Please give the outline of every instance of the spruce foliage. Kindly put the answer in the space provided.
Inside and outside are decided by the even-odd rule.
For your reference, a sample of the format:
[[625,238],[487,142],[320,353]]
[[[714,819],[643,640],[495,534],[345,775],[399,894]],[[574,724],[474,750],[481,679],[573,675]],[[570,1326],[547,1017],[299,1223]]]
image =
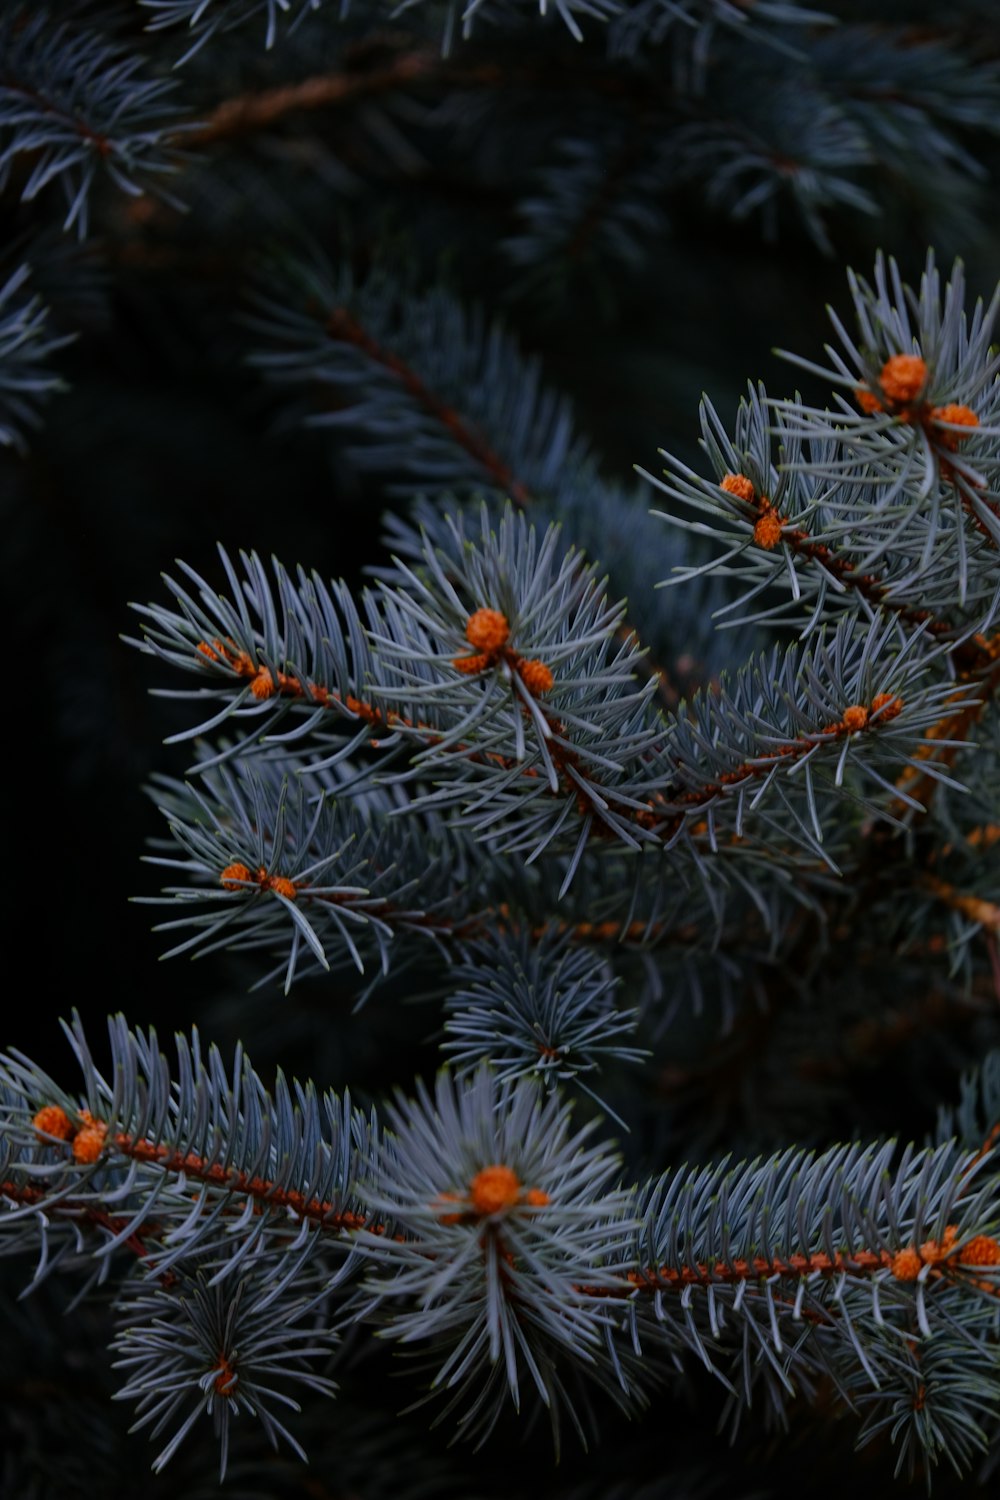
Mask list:
[[[804,1463],[843,1484],[990,1487],[1000,1450],[1000,738],[1000,392],[992,192],[1000,30],[976,1],[872,17],[846,0],[821,14],[791,0],[328,5],[267,0],[81,0],[50,8],[0,7],[0,208],[9,230],[0,286],[0,431],[11,533],[10,614],[28,622],[17,682],[40,715],[32,878],[19,878],[56,990],[0,1057],[0,1295],[16,1356],[4,1384],[3,1495],[358,1496],[745,1497],[784,1494]],[[123,847],[166,966],[147,996],[104,905]],[[780,259],[802,339],[774,360],[753,332]],[[854,263],[820,331],[822,257]],[[128,799],[143,780],[156,815],[144,856]],[[705,353],[704,310],[741,316]],[[72,1061],[49,1045],[59,1016]]]

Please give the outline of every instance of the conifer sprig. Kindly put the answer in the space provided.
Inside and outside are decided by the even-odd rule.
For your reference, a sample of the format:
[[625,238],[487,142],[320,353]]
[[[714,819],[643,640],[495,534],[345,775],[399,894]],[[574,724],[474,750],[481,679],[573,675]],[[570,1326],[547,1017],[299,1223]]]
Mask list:
[[[855,1413],[858,1441],[894,1445],[900,1471],[969,1470],[1000,1434],[1000,1069],[992,1055],[927,1145],[839,1144],[866,1069],[874,1130],[922,1128],[946,1067],[996,1042],[1000,963],[1000,630],[1000,366],[991,328],[1000,299],[966,310],[961,266],[911,287],[883,256],[820,360],[798,361],[834,395],[776,400],[754,385],[734,418],[703,402],[704,465],[666,455],[673,533],[608,476],[533,350],[561,369],[578,410],[602,396],[662,410],[711,353],[697,296],[730,255],[692,200],[699,192],[739,235],[740,276],[768,285],[746,236],[791,217],[825,245],[881,216],[887,243],[936,220],[950,245],[971,237],[999,116],[1000,79],[980,0],[855,25],[784,0],[420,0],[337,9],[318,0],[154,0],[13,4],[0,20],[0,205],[24,264],[0,291],[0,443],[19,449],[57,383],[51,364],[65,326],[89,327],[88,393],[54,408],[53,445],[23,465],[24,527],[46,546],[18,671],[20,696],[71,714],[97,673],[59,669],[59,693],[46,696],[45,620],[95,574],[71,533],[85,505],[132,556],[135,488],[115,512],[117,456],[145,450],[212,387],[205,431],[239,409],[245,361],[272,388],[291,470],[333,453],[334,477],[394,503],[387,551],[362,590],[240,553],[201,573],[179,563],[139,642],[193,701],[189,782],[157,777],[165,947],[194,956],[231,948],[262,987],[310,976],[314,993],[220,1000],[219,1028],[246,1037],[262,1070],[183,1035],[169,1064],[154,1037],[112,1021],[109,1065],[97,1064],[79,1020],[68,1028],[82,1077],[67,1089],[19,1052],[0,1057],[0,1250],[32,1316],[8,1318],[30,1355],[0,1380],[0,1490],[128,1490],[131,1454],[114,1471],[92,1351],[109,1340],[120,1392],[168,1485],[207,1496],[199,1431],[242,1496],[291,1494],[304,1448],[327,1459],[329,1399],[394,1361],[412,1370],[407,1401],[473,1441],[542,1416],[590,1441],[603,1407],[636,1412],[661,1388],[679,1405],[697,1365],[728,1427],[780,1428],[795,1405]],[[474,1486],[430,1447],[394,1475],[381,1388],[349,1457],[304,1484],[394,1497],[501,1490],[480,1459]],[[50,867],[34,882],[10,859],[11,879],[45,918],[76,920]],[[325,1096],[272,1070],[299,1049],[339,1087]],[[449,1067],[410,1086],[411,1052],[433,1028]],[[235,492],[260,432],[211,452]],[[339,1088],[345,1074],[396,1094],[363,1112]],[[625,316],[590,364],[594,322],[620,292]],[[165,402],[130,389],[139,352],[150,353]],[[188,215],[153,200],[187,160]],[[385,211],[407,230],[396,272],[379,247]],[[65,1291],[75,1299],[74,1348],[48,1325]],[[322,1003],[357,979],[349,1033]],[[670,1447],[657,1485],[688,1494],[687,1470]],[[246,488],[284,533],[264,466]],[[601,1133],[599,1108],[623,1127],[626,1158]],[[89,850],[68,881],[100,886]],[[883,1084],[891,1072],[908,1111],[895,1119]],[[297,441],[301,423],[328,429],[331,442]],[[648,343],[669,309],[669,348]],[[424,1029],[411,1001],[438,1006]]]
[[[146,649],[224,686],[194,692],[223,698],[223,707],[189,734],[250,719],[252,730],[199,763],[202,770],[239,754],[295,751],[304,769],[335,765],[369,742],[390,756],[372,775],[407,786],[412,810],[446,811],[479,842],[522,857],[570,856],[563,883],[567,889],[592,841],[663,845],[691,859],[691,829],[700,822],[710,851],[731,834],[741,838],[748,815],[760,809],[757,833],[778,853],[790,841],[818,859],[833,805],[820,803],[830,777],[833,795],[850,771],[854,796],[868,778],[878,808],[894,774],[914,764],[915,740],[957,702],[953,683],[932,680],[933,651],[919,652],[919,635],[900,641],[896,623],[874,621],[863,631],[844,618],[832,633],[752,663],[717,692],[698,695],[673,716],[653,708],[654,683],[633,687],[638,648],[617,644],[621,611],[604,598],[593,570],[572,552],[559,557],[554,530],[541,537],[510,510],[495,530],[483,509],[477,537],[452,522],[447,555],[425,545],[420,568],[398,561],[395,577],[362,601],[366,623],[344,589],[302,576],[302,593],[277,565],[277,597],[258,559],[245,558],[246,583],[226,564],[236,602],[229,602],[196,577],[197,595],[180,590],[178,611],[146,606]],[[219,874],[231,863],[270,870],[276,856],[221,859]],[[292,711],[301,721],[288,735],[274,732]],[[269,837],[280,816],[274,808],[257,835]],[[921,774],[947,778],[945,769],[926,759]],[[783,824],[767,806],[772,798],[783,810]]]
[[[280,967],[266,972],[258,983],[267,984],[283,971],[286,991],[299,973],[348,964],[374,982],[402,960],[398,949],[408,936],[434,941],[479,927],[473,893],[456,878],[467,862],[468,851],[432,816],[400,825],[391,815],[399,806],[388,793],[375,790],[362,800],[331,795],[324,783],[278,761],[217,767],[187,787],[164,780],[156,788],[172,836],[171,855],[149,856],[152,863],[183,871],[188,884],[166,888],[160,900],[175,909],[198,908],[158,924],[156,931],[190,933],[163,956],[207,953],[221,947],[281,953]],[[438,852],[429,860],[428,844]]]
[[[833,409],[808,407],[799,399],[769,400],[763,386],[750,389],[737,414],[732,437],[709,401],[702,404],[702,442],[715,474],[709,481],[671,457],[666,481],[651,481],[683,506],[666,520],[730,545],[715,567],[747,584],[739,599],[725,608],[725,623],[803,619],[806,630],[844,608],[890,611],[907,630],[924,628],[934,640],[954,639],[964,665],[988,659],[971,638],[988,627],[998,606],[994,558],[997,542],[997,466],[1000,456],[998,361],[989,344],[999,300],[965,318],[963,269],[956,263],[942,299],[939,273],[930,257],[918,296],[903,287],[895,264],[877,261],[874,290],[858,277],[850,277],[858,326],[857,343],[834,314],[834,323],[854,362],[853,371],[836,352],[832,372],[795,357],[796,362],[852,390],[853,405],[835,390]],[[712,517],[708,522],[690,520],[688,506]],[[753,615],[740,606],[763,601]],[[771,602],[775,585],[787,596]],[[678,570],[678,581],[693,574],[689,568]]]
[[[279,1296],[281,1288],[261,1283],[260,1272],[247,1272],[234,1290],[224,1290],[205,1273],[194,1272],[165,1284],[127,1280],[118,1304],[119,1330],[111,1347],[114,1369],[125,1372],[116,1399],[134,1402],[137,1417],[130,1431],[148,1431],[151,1439],[169,1438],[152,1463],[153,1472],[160,1472],[171,1460],[197,1423],[207,1417],[212,1423],[219,1450],[219,1479],[226,1479],[233,1422],[241,1415],[259,1423],[273,1448],[283,1439],[303,1462],[308,1455],[287,1424],[302,1409],[289,1390],[297,1386],[319,1395],[333,1395],[335,1384],[315,1368],[317,1360],[326,1360],[338,1339],[333,1329],[322,1320],[315,1298],[302,1286],[298,1301]],[[281,1332],[275,1330],[275,1303],[281,1307]]]
[[[577,544],[609,569],[613,591],[632,600],[630,616],[618,628],[622,641],[639,628],[652,656],[637,667],[654,678],[664,702],[675,702],[676,611],[655,592],[656,527],[642,497],[605,480],[564,396],[544,383],[538,360],[526,356],[499,321],[488,322],[481,308],[466,308],[445,285],[419,292],[383,262],[356,278],[346,258],[334,264],[316,252],[309,258],[286,259],[267,268],[256,288],[250,326],[263,343],[249,358],[269,382],[287,392],[282,417],[344,433],[345,452],[362,472],[391,476],[391,493],[416,501],[409,519],[390,517],[390,543],[402,557],[423,553],[423,533],[448,546],[448,513],[485,495],[531,512],[540,525],[557,521],[570,530],[562,545]],[[703,660],[719,657],[707,628],[695,643]]]
[[920,559],[926,564],[938,529],[950,534],[952,547],[960,553],[969,522],[995,548],[1000,545],[1000,517],[996,495],[1000,474],[1000,357],[990,344],[1000,293],[966,313],[963,266],[957,261],[943,290],[933,254],[929,254],[918,292],[904,286],[896,262],[878,256],[872,285],[853,272],[848,274],[858,332],[854,337],[832,311],[831,319],[844,352],[827,345],[832,368],[824,368],[794,354],[785,357],[851,391],[853,402],[836,393],[836,417],[797,401],[780,403],[789,431],[803,437],[831,437],[835,445],[826,460],[814,463],[814,474],[833,482],[848,480],[861,469],[870,469],[883,488],[883,505],[908,492],[919,504],[926,533]]
[[317,253],[309,259],[286,260],[271,266],[258,282],[250,326],[263,343],[250,359],[271,383],[300,393],[298,411],[310,425],[342,429],[365,440],[351,443],[349,454],[361,468],[392,472],[394,493],[418,494],[441,488],[457,495],[493,490],[521,506],[564,492],[591,476],[588,447],[576,430],[567,398],[543,386],[539,361],[524,358],[514,338],[479,308],[466,309],[444,286],[420,293],[380,264],[358,279],[345,259],[335,265]]
[[550,1089],[558,1082],[576,1084],[597,1098],[607,1112],[614,1114],[589,1080],[601,1071],[602,1061],[637,1062],[646,1054],[625,1042],[638,1025],[638,1011],[621,1007],[614,998],[617,982],[609,962],[596,962],[593,953],[568,945],[569,933],[536,941],[532,934],[501,932],[497,937],[470,943],[465,961],[454,969],[446,1003],[445,1040],[442,1047],[460,1077],[488,1061],[501,1081],[540,1077]]
[[0,288],[0,445],[24,449],[27,432],[40,426],[39,408],[55,393],[65,387],[48,362],[51,353],[71,342],[71,336],[54,334],[49,323],[49,312],[40,295],[25,292],[32,271],[28,265],[20,265]]
[[81,238],[87,235],[89,199],[99,173],[107,175],[119,188],[133,197],[159,187],[161,177],[175,170],[178,159],[174,138],[181,126],[173,81],[146,77],[142,60],[93,31],[57,24],[46,10],[28,15],[12,5],[0,19],[0,185],[6,184],[15,170],[26,169],[19,196],[30,201],[52,182],[60,184],[66,205],[63,229],[76,228]]
[[[279,1079],[272,1098],[238,1049],[233,1067],[180,1036],[174,1073],[150,1036],[130,1032],[121,1017],[110,1024],[111,1072],[99,1073],[78,1022],[67,1029],[83,1073],[79,1094],[69,1093],[18,1053],[3,1057],[2,1227],[6,1252],[41,1247],[35,1279],[90,1265],[92,1278],[122,1277],[123,1330],[116,1343],[144,1424],[170,1436],[158,1462],[165,1463],[202,1414],[212,1418],[226,1452],[230,1417],[242,1408],[294,1443],[271,1402],[295,1402],[261,1388],[274,1374],[331,1391],[309,1362],[329,1350],[337,1322],[357,1319],[426,1354],[432,1371],[426,1395],[442,1394],[460,1429],[483,1438],[526,1381],[550,1412],[575,1411],[574,1381],[594,1381],[614,1399],[631,1405],[681,1357],[694,1355],[720,1377],[738,1409],[760,1396],[779,1408],[826,1376],[839,1393],[871,1407],[861,1438],[898,1415],[901,1461],[946,1457],[960,1468],[986,1445],[981,1420],[998,1397],[996,1300],[1000,1289],[994,1126],[972,1151],[947,1138],[934,1148],[850,1147],[670,1172],[636,1190],[620,1185],[618,1157],[592,1137],[596,1122],[574,1132],[563,1100],[524,1079],[505,1085],[485,1067],[465,1082],[440,1074],[435,1091],[387,1106],[384,1135],[344,1100]],[[963,1125],[976,1131],[997,1090],[991,1062],[979,1087],[969,1082],[962,1107]]]

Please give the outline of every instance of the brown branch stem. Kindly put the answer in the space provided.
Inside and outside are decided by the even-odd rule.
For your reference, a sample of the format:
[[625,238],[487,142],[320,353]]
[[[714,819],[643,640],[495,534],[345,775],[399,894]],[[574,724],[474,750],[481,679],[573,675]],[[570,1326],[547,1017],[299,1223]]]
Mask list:
[[106,157],[112,154],[115,146],[108,136],[95,130],[76,115],[65,109],[42,93],[7,74],[0,73],[0,87],[9,92],[20,95],[45,112],[64,122],[82,139],[94,147],[100,157]]
[[459,413],[429,388],[418,373],[391,350],[382,347],[346,307],[333,309],[326,319],[325,330],[333,340],[350,344],[396,377],[407,391],[426,413],[442,424],[465,452],[484,468],[494,483],[520,507],[524,508],[533,498],[528,489],[514,474],[510,466],[465,420]]
[[[902,708],[902,700],[885,694],[877,696],[870,705],[849,705],[841,719],[810,735],[800,735],[770,751],[743,762],[720,777],[671,796],[659,794],[642,810],[626,806],[620,811],[638,827],[668,837],[675,832],[686,813],[675,813],[676,807],[691,808],[707,804],[736,785],[768,774],[780,763],[806,755],[825,741],[833,743],[849,735],[868,733],[896,717]],[[293,675],[278,672],[276,678],[267,667],[256,664],[249,656],[216,638],[211,644],[200,642],[197,650],[207,660],[228,665],[239,677],[249,679],[254,696],[261,702],[279,696],[339,709],[378,728],[391,732],[398,727],[417,733],[430,748],[442,740],[438,730],[350,696],[344,698],[321,683],[304,683]],[[602,788],[597,783],[590,793],[591,778],[570,774],[580,764],[573,747],[559,742],[566,733],[561,721],[536,704],[552,732],[548,751],[561,776],[560,792],[573,794],[581,815],[595,814],[595,828],[603,828],[597,807]],[[453,753],[512,770],[518,763],[491,751],[482,755],[461,744],[451,747]],[[525,766],[521,774],[537,779],[542,775],[537,766]],[[370,743],[377,749],[380,741],[373,737]]]
[[[798,1280],[816,1275],[829,1279],[843,1274],[872,1275],[885,1269],[905,1280],[914,1279],[899,1268],[899,1252],[864,1250],[813,1253],[779,1256],[646,1267],[624,1274],[624,1287],[616,1277],[607,1284],[576,1285],[576,1295],[604,1299],[651,1295],[698,1286],[705,1288],[778,1278]],[[389,1235],[388,1226],[365,1215],[337,1208],[334,1204],[304,1195],[270,1180],[211,1162],[195,1154],[119,1132],[107,1138],[108,1149],[127,1159],[253,1200],[261,1212],[271,1210],[311,1221],[318,1231],[341,1237],[362,1231],[379,1236]],[[61,1198],[45,1206],[48,1218],[67,1217],[115,1232],[129,1223],[128,1218],[112,1216],[92,1204]],[[934,1279],[950,1273],[955,1253],[946,1239],[941,1245],[923,1245],[920,1251]],[[0,1183],[0,1195],[14,1202],[42,1206],[47,1198],[42,1188],[7,1180]],[[151,1253],[137,1230],[122,1243],[143,1259]],[[997,1294],[992,1282],[974,1281],[977,1288]],[[448,1222],[465,1222],[469,1215],[461,1215]],[[405,1235],[392,1236],[405,1244]],[[918,1253],[904,1249],[903,1255]]]
[[384,66],[366,71],[326,73],[261,91],[245,93],[220,102],[200,125],[180,136],[179,143],[200,148],[225,140],[270,129],[289,114],[311,112],[357,101],[424,77],[440,65],[437,54],[420,50],[400,55]]

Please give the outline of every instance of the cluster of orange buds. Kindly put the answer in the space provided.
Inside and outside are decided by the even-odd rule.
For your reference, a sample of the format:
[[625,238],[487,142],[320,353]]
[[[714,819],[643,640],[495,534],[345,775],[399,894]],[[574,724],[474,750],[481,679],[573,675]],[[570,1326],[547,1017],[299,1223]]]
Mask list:
[[[279,672],[275,675],[266,666],[255,663],[246,652],[238,650],[233,643],[227,643],[217,638],[210,645],[204,641],[199,642],[196,648],[198,652],[212,662],[223,662],[240,676],[249,680],[251,693],[260,702],[266,701],[278,693],[288,696],[305,697],[305,690],[298,678]],[[330,698],[329,690],[319,685],[310,685],[308,695],[315,701],[326,705]]]
[[[886,411],[906,422],[918,422],[924,426],[933,425],[935,429],[941,424],[973,429],[979,426],[979,418],[969,406],[953,403],[930,407],[919,400],[926,386],[928,372],[926,362],[918,355],[896,354],[883,363],[877,382],[879,393],[863,386],[855,390],[855,398],[866,415]],[[967,433],[945,430],[935,430],[933,436],[939,447],[955,452]]]
[[754,485],[747,475],[728,473],[720,483],[720,488],[743,502],[754,505],[759,512],[753,531],[753,540],[765,550],[773,550],[780,542],[785,521],[778,513],[770,499],[764,495],[758,496]]
[[859,732],[868,726],[872,715],[878,715],[880,723],[888,722],[899,715],[903,707],[903,700],[888,693],[880,693],[872,701],[871,708],[861,704],[852,705],[845,709],[839,727],[850,733]]
[[248,883],[256,884],[261,890],[269,890],[290,900],[296,899],[298,888],[293,881],[282,875],[270,874],[263,865],[253,872],[242,862],[233,862],[226,866],[220,874],[220,882],[226,890],[239,891]]
[[892,1275],[902,1281],[917,1280],[926,1265],[934,1269],[949,1261],[957,1265],[974,1265],[991,1266],[1000,1265],[1000,1243],[991,1237],[983,1235],[976,1236],[968,1241],[961,1248],[957,1247],[958,1229],[956,1225],[948,1225],[940,1241],[927,1240],[918,1247],[907,1247],[896,1252],[891,1261]]
[[505,1165],[495,1164],[482,1169],[472,1178],[466,1196],[443,1191],[433,1205],[458,1204],[458,1208],[437,1214],[441,1224],[455,1224],[473,1221],[504,1212],[516,1206],[543,1207],[550,1203],[549,1195],[541,1189],[533,1188],[525,1190],[513,1169]]
[[503,660],[518,674],[532,696],[542,696],[553,687],[554,677],[549,667],[539,660],[526,660],[508,644],[510,632],[509,622],[502,612],[488,608],[480,608],[468,617],[465,630],[466,638],[475,649],[472,655],[454,658],[452,664],[456,670],[466,675],[477,675]]
[[94,1163],[100,1156],[104,1148],[108,1124],[97,1119],[86,1109],[79,1111],[80,1125],[75,1124],[60,1105],[45,1105],[33,1117],[34,1128],[40,1136],[71,1142],[73,1159],[80,1163],[87,1165]]

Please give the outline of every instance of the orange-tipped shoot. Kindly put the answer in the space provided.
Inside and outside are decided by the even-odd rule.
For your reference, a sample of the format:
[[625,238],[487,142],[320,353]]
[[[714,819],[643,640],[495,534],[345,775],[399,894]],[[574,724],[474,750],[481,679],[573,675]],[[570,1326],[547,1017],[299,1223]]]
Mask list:
[[910,404],[918,397],[924,386],[927,378],[927,366],[925,361],[917,355],[898,354],[890,357],[883,365],[880,374],[879,383],[884,394],[890,401],[903,405]]
[[86,1111],[82,1111],[82,1117],[86,1122],[73,1138],[72,1153],[74,1158],[78,1163],[89,1165],[97,1161],[104,1149],[107,1132],[107,1123],[95,1119]]
[[901,712],[904,706],[903,699],[888,693],[880,693],[872,700],[872,713],[878,714],[880,723],[885,723],[897,717]]
[[550,690],[554,683],[553,673],[545,664],[538,660],[519,661],[517,669],[522,680],[529,691],[535,696],[542,696]]
[[481,652],[496,653],[506,645],[509,637],[509,621],[500,611],[482,607],[469,616],[466,626],[466,637],[472,646]]
[[483,1216],[499,1212],[517,1203],[522,1186],[513,1170],[505,1165],[493,1165],[480,1170],[471,1181],[469,1193],[471,1204],[476,1213]]
[[916,1250],[911,1247],[898,1251],[893,1257],[891,1264],[892,1275],[897,1279],[905,1281],[914,1281],[918,1278],[924,1263]]
[[214,1367],[217,1372],[213,1383],[216,1393],[222,1396],[228,1396],[238,1383],[238,1376],[226,1354],[220,1354],[218,1364]]
[[466,1194],[462,1195],[447,1191],[440,1193],[432,1204],[440,1223],[447,1225],[468,1224],[476,1220],[503,1212],[517,1206],[536,1208],[547,1206],[551,1201],[548,1193],[538,1188],[524,1189],[515,1171],[504,1164],[495,1164],[482,1169],[473,1177]]
[[746,475],[729,473],[721,481],[720,488],[726,492],[745,502],[750,503],[755,499],[755,488],[752,482]]
[[778,516],[772,511],[766,511],[757,521],[754,527],[753,534],[754,541],[766,550],[771,550],[779,543],[782,532],[782,523]]
[[[933,422],[959,425],[966,428],[973,429],[979,426],[979,419],[975,412],[967,406],[958,404],[947,404],[931,408],[930,418]],[[935,434],[938,444],[950,451],[956,451],[958,446],[969,434],[965,432],[958,432],[943,430]]]
[[48,1105],[42,1107],[35,1115],[33,1119],[34,1128],[40,1135],[55,1137],[61,1140],[67,1140],[74,1132],[74,1127],[65,1111],[59,1105]]

